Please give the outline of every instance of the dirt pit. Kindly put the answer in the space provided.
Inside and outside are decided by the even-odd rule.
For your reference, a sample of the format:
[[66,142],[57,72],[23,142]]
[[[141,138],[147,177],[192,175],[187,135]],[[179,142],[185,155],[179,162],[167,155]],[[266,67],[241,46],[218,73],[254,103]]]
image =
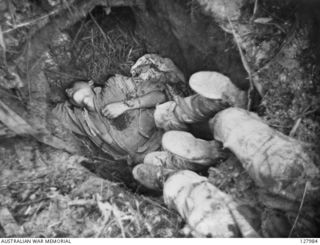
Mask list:
[[[105,164],[108,156],[84,138],[76,137],[63,127],[50,113],[55,104],[66,100],[64,89],[77,80],[92,80],[98,85],[102,85],[107,78],[115,74],[130,75],[130,68],[138,58],[147,53],[156,53],[172,59],[188,78],[194,72],[204,70],[215,70],[228,76],[240,88],[247,91],[250,87],[250,78],[233,35],[225,31],[224,26],[195,1],[110,1],[109,5],[105,5],[105,1],[69,1],[63,4],[53,4],[54,1],[46,1],[40,4],[34,1],[21,2],[12,0],[8,5],[0,5],[0,11],[7,13],[1,21],[4,42],[5,55],[1,65],[1,94],[4,102],[38,132],[51,137],[21,135],[16,131],[0,124],[0,218],[9,222],[0,222],[0,237],[180,237],[191,236],[183,229],[184,223],[176,212],[165,207],[161,196],[147,193],[132,180],[130,168],[125,163]],[[270,125],[289,135],[296,126],[293,135],[319,149],[319,102],[317,98],[319,91],[317,56],[313,57],[309,52],[315,47],[302,43],[306,54],[297,62],[284,62],[287,58],[282,53],[289,54],[282,46],[292,25],[293,16],[271,16],[274,24],[249,22],[247,13],[252,13],[253,7],[251,2],[243,11],[240,23],[249,23],[255,31],[239,26],[247,31],[246,40],[242,42],[249,65],[268,91],[261,96],[254,90],[252,94],[252,108],[268,121]],[[232,158],[214,168],[210,168],[207,175],[212,183],[250,207],[253,221],[258,232],[264,237],[287,236],[297,216],[296,212],[287,214],[265,207],[272,199],[260,200],[257,188],[236,159]],[[305,224],[316,219],[301,215],[302,222],[297,224],[293,236],[313,236],[319,234],[317,229],[304,231]],[[278,9],[276,1],[268,5],[263,1],[262,6],[256,14],[256,19]],[[300,49],[300,43],[288,43],[288,48],[293,47],[292,54]],[[276,230],[272,225],[275,221],[281,229]],[[198,132],[204,139],[210,139],[211,135],[204,135]],[[281,54],[274,55],[274,50]],[[300,37],[305,35],[297,32]]]

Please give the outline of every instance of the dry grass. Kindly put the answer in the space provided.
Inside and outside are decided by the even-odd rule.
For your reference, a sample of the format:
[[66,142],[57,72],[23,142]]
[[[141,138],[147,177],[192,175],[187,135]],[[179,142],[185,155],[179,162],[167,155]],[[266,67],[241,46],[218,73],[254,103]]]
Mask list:
[[[130,75],[129,71],[131,67],[137,59],[144,54],[144,49],[141,42],[127,26],[131,25],[130,20],[122,20],[114,21],[115,16],[107,16],[102,23],[99,23],[96,17],[90,14],[90,19],[85,23],[80,26],[74,40],[74,55],[77,67],[86,69],[85,76],[94,80],[99,83],[104,82],[106,77],[113,74],[118,73],[126,75]],[[107,22],[114,22],[112,23],[106,23]]]
[[101,14],[102,9],[98,9],[89,14],[87,18],[74,25],[64,32],[68,36],[68,40],[63,42],[58,45],[52,45],[49,53],[54,64],[46,67],[46,74],[52,86],[63,87],[68,86],[71,82],[77,79],[84,80],[93,80],[98,84],[103,84],[107,79],[111,75],[117,74],[130,75],[130,69],[137,59],[145,53],[145,49],[143,44],[139,38],[134,34],[132,24],[134,21],[130,17],[127,12],[122,12],[112,13],[107,16]]

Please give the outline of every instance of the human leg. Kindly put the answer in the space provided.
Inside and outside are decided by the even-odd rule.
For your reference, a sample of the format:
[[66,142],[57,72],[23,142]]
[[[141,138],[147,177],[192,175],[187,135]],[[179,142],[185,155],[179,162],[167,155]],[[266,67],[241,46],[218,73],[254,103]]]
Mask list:
[[228,77],[216,72],[199,72],[192,75],[189,81],[189,85],[197,94],[183,98],[176,96],[174,101],[170,101],[157,106],[154,116],[157,127],[162,128],[167,131],[172,130],[181,130],[188,131],[189,125],[206,121],[213,117],[218,112],[231,106],[244,107],[246,102],[246,93],[240,90],[232,83]]
[[[268,236],[277,236],[285,234],[287,232],[286,236],[298,236],[313,237],[319,233],[319,215],[318,206],[320,195],[320,189],[319,170],[313,159],[309,154],[305,144],[281,133],[270,127],[260,118],[254,113],[237,108],[229,108],[217,114],[210,122],[214,138],[219,141],[237,157],[246,171],[256,184],[260,202],[268,209],[280,212],[283,217],[287,217],[292,228],[288,230],[281,225],[280,229],[270,229],[278,223],[277,218],[272,218],[270,222],[263,220],[265,230],[269,229],[265,235]],[[273,231],[282,231],[277,233]]]
[[[320,189],[319,185],[312,185],[319,183],[319,171],[304,148],[302,143],[279,132],[271,128],[260,118],[255,113],[249,112],[239,108],[229,108],[217,114],[210,122],[213,133],[215,139],[223,143],[224,147],[230,149],[240,161],[250,176],[258,186],[271,193],[292,200],[301,200],[306,188],[310,192],[319,193]],[[319,195],[313,195],[315,197]]]
[[164,184],[163,192],[165,204],[169,207],[175,209],[182,217],[190,227],[194,236],[205,237],[259,237],[259,235],[256,231],[248,218],[243,216],[239,211],[240,205],[229,195],[223,192],[209,182],[207,178],[200,176],[192,171],[184,170],[182,171],[178,171],[166,176]]
[[[198,172],[205,170],[219,162],[222,159],[227,158],[227,153],[222,148],[220,143],[213,141],[206,141],[196,138],[189,133],[178,131],[170,131],[165,133],[162,139],[162,146],[165,151],[158,151],[150,153],[145,156],[143,164],[137,165],[133,170],[133,175],[136,180],[143,185],[149,188],[149,189],[158,190],[162,188],[162,183],[160,178],[156,176],[155,171],[163,174],[162,171],[170,172],[180,170],[186,170],[186,169]],[[152,167],[152,166],[160,167],[160,170]]]

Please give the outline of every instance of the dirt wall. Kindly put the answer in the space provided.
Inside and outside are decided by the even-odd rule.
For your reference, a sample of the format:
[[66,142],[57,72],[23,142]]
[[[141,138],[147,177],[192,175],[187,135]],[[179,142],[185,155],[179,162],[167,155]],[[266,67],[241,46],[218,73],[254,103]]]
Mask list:
[[146,9],[135,9],[134,11],[137,22],[137,29],[141,36],[145,37],[148,52],[159,52],[162,56],[167,56],[174,60],[177,64],[185,73],[189,77],[192,73],[202,70],[214,70],[223,73],[231,78],[236,85],[243,89],[248,89],[247,75],[241,63],[241,59],[236,47],[230,35],[226,34],[210,16],[205,15],[200,6],[192,1],[182,1],[178,0],[174,1],[166,0],[161,1],[151,0],[146,2]]

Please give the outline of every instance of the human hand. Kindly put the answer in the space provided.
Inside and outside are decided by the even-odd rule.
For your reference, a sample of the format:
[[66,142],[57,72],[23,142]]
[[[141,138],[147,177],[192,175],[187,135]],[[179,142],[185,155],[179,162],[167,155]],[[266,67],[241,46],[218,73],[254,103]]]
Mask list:
[[118,117],[124,113],[128,110],[129,110],[129,107],[125,104],[122,102],[116,102],[104,106],[104,108],[102,110],[102,114],[108,118],[109,119],[114,119]]

